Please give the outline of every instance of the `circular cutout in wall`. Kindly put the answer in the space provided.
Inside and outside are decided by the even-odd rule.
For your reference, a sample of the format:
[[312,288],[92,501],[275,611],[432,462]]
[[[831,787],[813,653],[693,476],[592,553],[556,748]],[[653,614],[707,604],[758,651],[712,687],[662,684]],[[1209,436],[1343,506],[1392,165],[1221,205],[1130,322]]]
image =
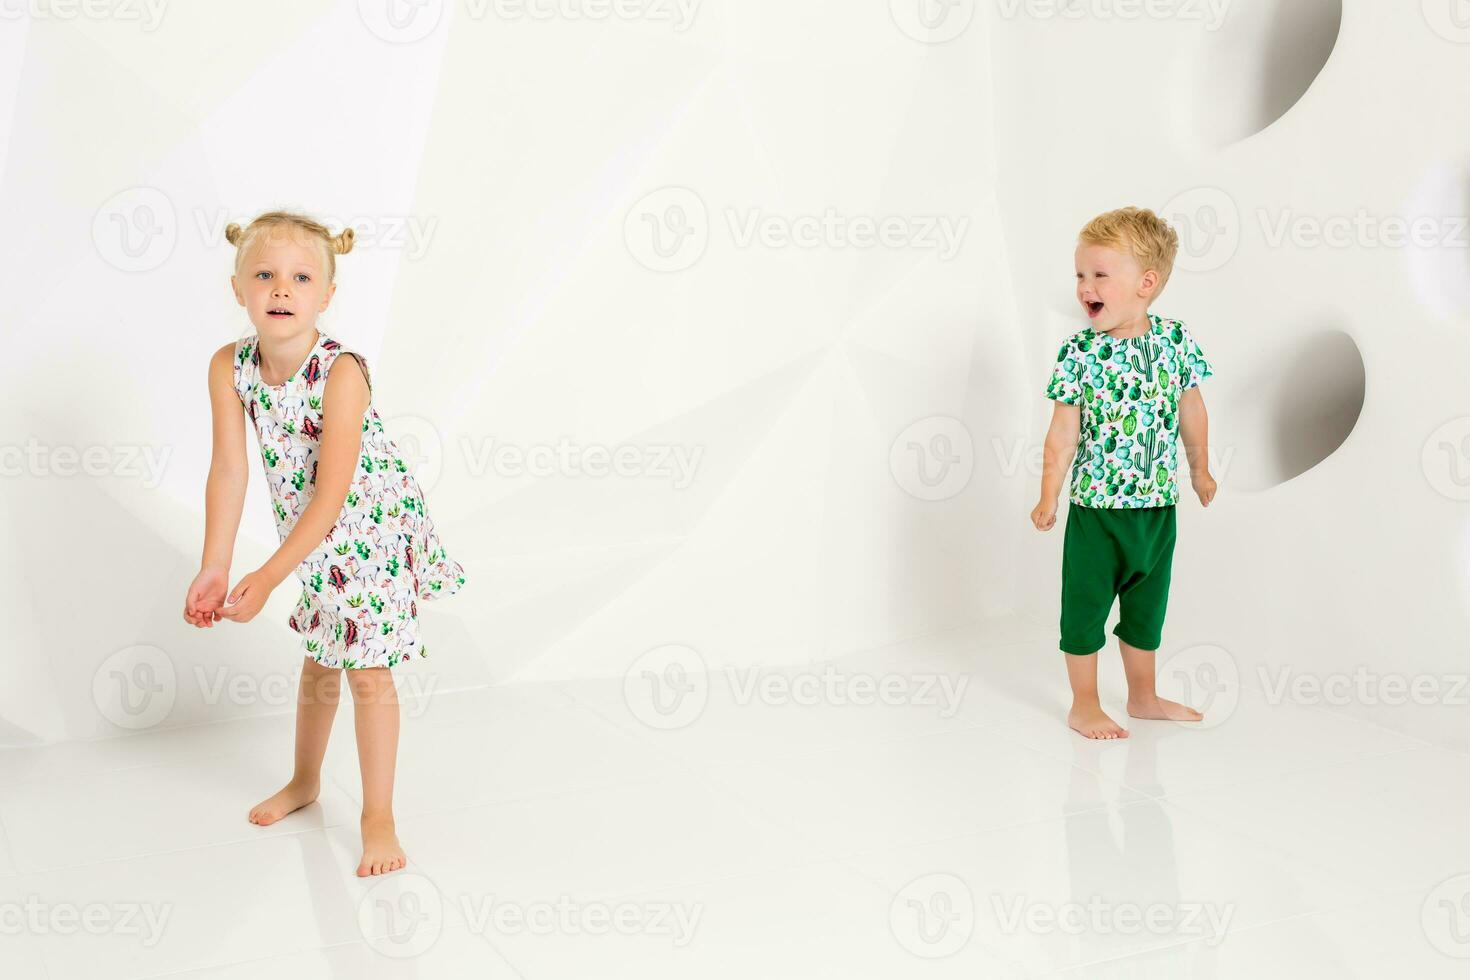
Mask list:
[[1363,359],[1357,344],[1341,329],[1328,329],[1306,336],[1276,359],[1252,388],[1252,399],[1230,426],[1230,443],[1211,448],[1212,460],[1221,465],[1220,482],[1245,491],[1264,491],[1299,476],[1326,460],[1346,441],[1356,425],[1364,403],[1366,378]]
[[1337,42],[1342,22],[1342,0],[1258,0],[1249,4],[1231,4],[1217,30],[1203,31],[1185,69],[1193,84],[1180,87],[1188,102],[1179,106],[1184,129],[1205,145],[1223,146],[1259,133],[1287,113],[1306,93],[1325,66]]

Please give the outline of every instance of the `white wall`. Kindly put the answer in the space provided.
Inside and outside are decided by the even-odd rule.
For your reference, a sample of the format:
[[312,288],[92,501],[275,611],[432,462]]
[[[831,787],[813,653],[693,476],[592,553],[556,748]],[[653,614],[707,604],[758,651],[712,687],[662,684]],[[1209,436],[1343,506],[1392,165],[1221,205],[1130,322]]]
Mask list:
[[[1470,245],[1464,228],[1470,135],[1451,110],[1470,94],[1470,29],[1454,30],[1447,4],[1241,0],[1216,30],[1185,17],[1061,20],[993,17],[993,68],[1015,98],[996,100],[999,188],[1028,365],[1039,393],[1060,338],[1075,328],[1069,297],[1070,238],[1093,213],[1126,203],[1155,207],[1180,226],[1185,247],[1174,277],[1153,309],[1188,322],[1216,368],[1204,388],[1219,495],[1207,511],[1185,494],[1163,656],[1214,646],[1215,666],[1261,691],[1302,678],[1342,685],[1347,697],[1305,699],[1461,748],[1470,742],[1460,681],[1467,672],[1465,633],[1467,456],[1463,341],[1470,305]],[[1026,607],[1049,623],[1056,618],[1060,536],[1028,551]],[[1393,235],[1423,220],[1432,247],[1397,247]],[[1032,431],[1042,431],[1051,408],[1039,395],[1032,403]],[[1394,683],[1440,693],[1414,704]]]
[[[1155,309],[1188,321],[1217,366],[1206,391],[1222,493],[1207,513],[1186,498],[1166,648],[1218,643],[1249,685],[1259,666],[1325,673],[1352,664],[1437,676],[1462,669],[1466,523],[1449,456],[1423,452],[1442,423],[1464,418],[1456,379],[1470,286],[1464,250],[1272,245],[1258,217],[1464,215],[1466,51],[1412,4],[1343,3],[1320,0],[1238,0],[1215,30],[1179,15],[1121,21],[1084,2],[1080,19],[1046,18],[1043,5],[704,1],[673,20],[643,19],[515,16],[520,6],[426,3],[396,28],[373,3],[343,2],[171,6],[156,24],[110,19],[2,21],[0,224],[11,231],[0,278],[7,398],[0,444],[90,448],[104,460],[95,476],[69,476],[55,459],[1,484],[8,513],[2,574],[13,643],[0,650],[0,712],[11,742],[85,736],[286,709],[299,662],[288,581],[256,622],[198,633],[179,618],[184,589],[198,563],[209,430],[204,371],[210,350],[250,329],[228,293],[223,225],[275,206],[300,207],[361,232],[324,329],[370,355],[380,413],[420,460],[432,514],[470,577],[464,593],[423,613],[433,657],[400,677],[421,687],[622,673],[639,653],[668,643],[688,644],[710,666],[804,662],[1014,613],[1054,623],[1061,537],[1029,530],[1051,357],[1078,320],[1071,299],[1071,242],[1088,216],[1128,202],[1169,210],[1191,236],[1191,257]],[[645,470],[634,476],[510,475],[485,465],[488,451],[566,444],[572,451],[633,446]],[[1343,709],[1446,741],[1463,741],[1462,711],[1350,704]],[[857,245],[847,229],[810,248],[781,241],[806,216],[838,224],[894,219],[895,244]],[[236,573],[256,567],[275,541],[260,480],[248,497]],[[698,462],[687,485],[656,469],[668,447]],[[949,250],[931,247],[938,227],[957,233]]]

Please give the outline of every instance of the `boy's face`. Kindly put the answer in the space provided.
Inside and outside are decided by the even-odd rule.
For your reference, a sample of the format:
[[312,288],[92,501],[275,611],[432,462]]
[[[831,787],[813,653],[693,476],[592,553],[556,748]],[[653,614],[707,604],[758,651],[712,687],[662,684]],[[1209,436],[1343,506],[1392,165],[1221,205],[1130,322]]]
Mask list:
[[245,307],[257,332],[266,335],[292,335],[299,329],[313,329],[319,313],[327,308],[336,286],[325,279],[323,244],[304,235],[273,228],[262,237],[242,263],[239,275],[230,278],[238,302]]
[[1131,254],[1098,244],[1080,244],[1076,251],[1077,298],[1095,331],[1105,333],[1143,317],[1157,288],[1159,277],[1156,271],[1143,269]]

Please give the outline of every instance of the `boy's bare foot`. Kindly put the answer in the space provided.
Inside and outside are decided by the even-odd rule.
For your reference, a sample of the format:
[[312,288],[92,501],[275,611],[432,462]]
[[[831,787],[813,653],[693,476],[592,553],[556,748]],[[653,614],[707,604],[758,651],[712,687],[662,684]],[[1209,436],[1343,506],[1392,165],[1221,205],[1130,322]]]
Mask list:
[[262,826],[270,825],[292,812],[316,800],[320,789],[320,780],[298,780],[293,778],[282,790],[259,804],[250,811],[248,816],[249,822]]
[[1101,739],[1126,738],[1129,733],[1117,724],[1097,705],[1074,705],[1068,713],[1068,726],[1088,738]]
[[396,836],[395,822],[391,816],[375,817],[364,816],[361,820],[361,830],[363,841],[363,858],[356,872],[359,877],[381,874],[404,867],[408,862]]
[[1130,697],[1127,707],[1128,714],[1132,717],[1143,719],[1187,721],[1200,721],[1203,717],[1202,713],[1186,705],[1159,697],[1155,695],[1150,699],[1135,699]]

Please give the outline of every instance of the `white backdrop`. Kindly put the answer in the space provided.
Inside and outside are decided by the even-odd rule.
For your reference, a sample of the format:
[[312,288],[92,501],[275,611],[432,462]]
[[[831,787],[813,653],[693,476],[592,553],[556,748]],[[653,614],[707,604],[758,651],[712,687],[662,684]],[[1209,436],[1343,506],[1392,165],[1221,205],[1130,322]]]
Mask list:
[[[254,623],[199,632],[180,620],[183,592],[198,565],[210,437],[205,369],[211,350],[251,329],[229,291],[224,224],[279,206],[359,231],[322,329],[368,354],[388,430],[416,455],[432,515],[469,578],[460,596],[422,610],[432,659],[405,674],[440,687],[621,674],[644,650],[683,643],[709,666],[802,663],[979,622],[1000,642],[1055,625],[1061,535],[1028,527],[1049,405],[1041,395],[1058,345],[1081,324],[1071,293],[1074,234],[1094,213],[1129,203],[1153,207],[1179,225],[1186,247],[1157,312],[1187,321],[1217,369],[1205,388],[1220,495],[1207,512],[1186,494],[1164,655],[1204,649],[1211,667],[1247,687],[1362,669],[1449,684],[1464,671],[1470,431],[1460,382],[1470,286],[1466,215],[1470,25],[1451,1],[1281,0],[779,2],[775,0],[199,3],[150,7],[117,1],[93,16],[60,8],[0,23],[0,224],[7,232],[0,290],[6,347],[4,591],[11,642],[0,648],[0,717],[8,743],[115,734],[143,723],[100,706],[115,687],[167,693],[137,711],[154,726],[289,709],[300,648],[284,621],[295,596],[289,579]],[[1463,748],[1465,707],[1358,696],[1328,706]],[[255,455],[234,577],[262,562],[276,541]],[[221,695],[229,684],[280,688],[279,698]]]

